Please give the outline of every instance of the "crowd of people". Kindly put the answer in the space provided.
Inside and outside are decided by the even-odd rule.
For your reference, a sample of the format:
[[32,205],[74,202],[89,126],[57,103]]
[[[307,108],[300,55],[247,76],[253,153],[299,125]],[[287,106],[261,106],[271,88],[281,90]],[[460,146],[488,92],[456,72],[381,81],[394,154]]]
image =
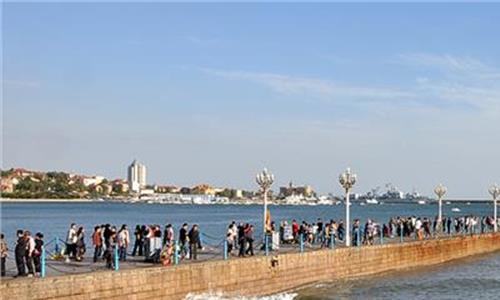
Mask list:
[[[191,259],[196,260],[198,257],[198,249],[202,248],[199,228],[196,223],[189,229],[188,224],[184,223],[179,230],[178,244],[175,243],[175,232],[173,226],[169,224],[165,226],[163,232],[160,225],[136,225],[133,235],[135,240],[132,249],[131,256],[143,256],[145,261],[157,263],[171,264],[173,260],[174,248],[177,247],[177,252],[179,255],[179,259]],[[126,261],[131,242],[129,230],[126,224],[122,225],[119,230],[114,226],[107,224],[105,225],[95,226],[92,236],[92,241],[94,249],[93,261],[97,262],[100,257],[104,259],[108,268],[114,268],[115,260],[122,261]]]
[[[39,232],[34,235],[29,231],[25,230],[17,230],[16,235],[17,239],[14,251],[14,255],[17,271],[16,277],[20,276],[35,277],[33,276],[39,277],[42,270],[41,259],[44,235]],[[9,250],[8,245],[5,239],[5,235],[1,232],[0,237],[0,250],[1,264],[0,268],[1,276],[6,276],[6,260],[9,255]]]
[[[202,236],[198,225],[194,223],[191,227],[186,222],[178,229],[178,237],[172,224],[168,224],[162,229],[160,225],[136,225],[133,235],[134,243],[132,247],[128,226],[124,224],[119,227],[108,224],[95,226],[91,238],[94,264],[103,259],[107,268],[114,269],[117,261],[126,261],[128,255],[143,257],[145,261],[167,265],[174,263],[175,259],[187,259],[198,260],[198,251],[202,248]],[[276,250],[280,245],[299,244],[306,246],[332,247],[337,243],[345,243],[345,225],[343,220],[324,221],[319,217],[315,222],[310,223],[304,220],[300,223],[296,220],[279,222],[279,228],[275,222],[270,222],[266,229],[266,239],[256,238],[254,225],[247,223],[233,221],[227,228],[225,242],[227,254],[240,257],[254,256],[255,240],[262,241],[262,249]],[[420,240],[441,235],[484,233],[494,228],[494,218],[490,216],[481,217],[470,215],[455,217],[444,217],[440,220],[414,216],[399,216],[390,218],[387,223],[379,223],[368,218],[363,226],[358,218],[352,221],[352,246],[373,245],[376,238],[412,238]],[[42,247],[44,243],[44,235],[39,232],[33,235],[28,230],[18,230],[16,234],[17,240],[14,251],[14,255],[18,276],[40,276]],[[72,223],[68,230],[61,253],[55,253],[51,258],[63,258],[66,262],[83,260],[87,249],[84,227]],[[2,232],[0,242],[1,276],[6,276],[5,266],[9,251],[8,245]]]
[[238,251],[238,257],[253,256],[254,254],[254,225],[247,223],[239,223],[238,226],[234,220],[229,226],[226,234],[227,250],[229,254],[233,254],[233,251]]

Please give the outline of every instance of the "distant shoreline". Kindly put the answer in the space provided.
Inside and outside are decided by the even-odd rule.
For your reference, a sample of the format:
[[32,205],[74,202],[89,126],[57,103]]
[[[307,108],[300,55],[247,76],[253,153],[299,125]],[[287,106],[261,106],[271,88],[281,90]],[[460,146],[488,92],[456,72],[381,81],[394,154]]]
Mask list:
[[31,199],[11,198],[0,198],[0,203],[7,202],[11,203],[15,202],[24,203],[45,203],[43,202],[50,203],[81,203],[94,202],[98,202],[97,200],[93,199],[41,199]]

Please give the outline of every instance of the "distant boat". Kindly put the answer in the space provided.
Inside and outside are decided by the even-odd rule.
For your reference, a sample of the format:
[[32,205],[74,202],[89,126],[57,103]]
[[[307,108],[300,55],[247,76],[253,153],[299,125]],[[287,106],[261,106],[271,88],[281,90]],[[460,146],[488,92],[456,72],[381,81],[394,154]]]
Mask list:
[[452,203],[449,201],[448,201],[444,204],[449,205]]
[[424,200],[419,200],[417,203],[420,205],[425,205],[426,203],[426,201]]
[[363,202],[360,202],[359,204],[360,206],[364,206],[367,205]]
[[366,204],[379,204],[379,201],[375,199],[367,199],[366,202]]
[[459,208],[455,207],[450,210],[453,212],[460,212],[461,210]]

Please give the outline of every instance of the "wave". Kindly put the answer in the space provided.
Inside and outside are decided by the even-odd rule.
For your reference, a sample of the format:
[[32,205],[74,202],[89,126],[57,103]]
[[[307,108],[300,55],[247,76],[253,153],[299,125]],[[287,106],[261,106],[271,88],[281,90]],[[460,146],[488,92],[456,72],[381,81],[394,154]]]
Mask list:
[[253,297],[249,296],[228,296],[221,293],[213,293],[193,294],[189,293],[185,298],[185,300],[292,300],[298,295],[295,293],[282,293],[266,296],[262,296],[258,297],[254,296]]

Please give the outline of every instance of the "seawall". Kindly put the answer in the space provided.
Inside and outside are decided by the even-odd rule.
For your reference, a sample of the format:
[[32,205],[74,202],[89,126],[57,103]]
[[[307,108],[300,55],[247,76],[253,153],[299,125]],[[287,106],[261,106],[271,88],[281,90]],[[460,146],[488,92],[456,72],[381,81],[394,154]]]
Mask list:
[[0,299],[182,299],[189,293],[221,292],[227,295],[264,295],[288,290],[312,283],[344,278],[364,276],[394,270],[402,270],[415,267],[437,264],[473,255],[500,251],[500,233],[480,235],[382,245],[314,251],[310,252],[282,254],[275,256],[234,259],[165,267],[156,267],[125,270],[117,272],[105,271],[83,274],[32,279],[26,278],[0,283]]

